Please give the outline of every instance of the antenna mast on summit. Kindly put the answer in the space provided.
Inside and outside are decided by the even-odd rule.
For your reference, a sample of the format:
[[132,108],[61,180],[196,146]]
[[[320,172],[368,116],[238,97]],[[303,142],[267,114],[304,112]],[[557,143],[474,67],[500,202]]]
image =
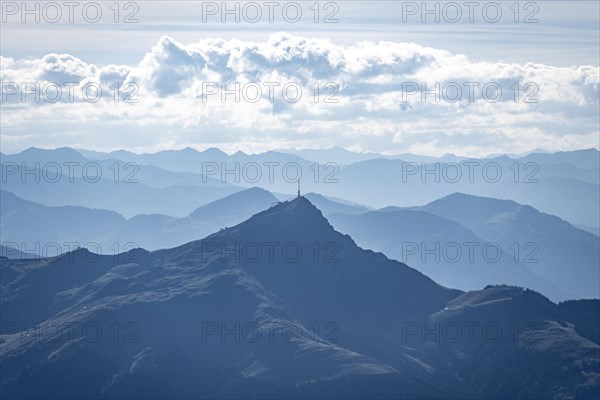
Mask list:
[[298,179],[298,198],[301,197],[300,190],[300,179]]

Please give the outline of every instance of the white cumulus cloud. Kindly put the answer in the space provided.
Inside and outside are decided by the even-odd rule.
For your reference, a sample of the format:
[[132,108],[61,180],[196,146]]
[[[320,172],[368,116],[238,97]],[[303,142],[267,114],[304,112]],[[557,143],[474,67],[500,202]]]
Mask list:
[[[502,151],[517,152],[543,147],[552,150],[597,146],[600,72],[598,66],[556,67],[538,64],[471,62],[467,56],[412,43],[360,41],[351,45],[338,45],[329,40],[278,33],[263,42],[208,38],[187,45],[163,36],[136,65],[118,65],[96,66],[69,54],[49,54],[39,59],[1,58],[3,148],[18,150],[46,140],[50,146],[78,146],[100,149],[121,147],[139,150],[154,149],[161,145],[177,148],[190,145],[200,148],[216,145],[250,151],[257,148],[312,147],[339,145],[361,150],[395,152],[418,151],[442,154],[450,151],[475,156]],[[23,100],[21,90],[34,84],[49,88],[38,102],[28,93]],[[63,86],[63,94],[58,101],[44,101],[55,86]],[[67,98],[64,85],[74,82],[73,98]],[[90,101],[96,87],[101,89],[103,95]],[[82,93],[86,84],[94,90]],[[223,98],[222,89],[230,90]]]

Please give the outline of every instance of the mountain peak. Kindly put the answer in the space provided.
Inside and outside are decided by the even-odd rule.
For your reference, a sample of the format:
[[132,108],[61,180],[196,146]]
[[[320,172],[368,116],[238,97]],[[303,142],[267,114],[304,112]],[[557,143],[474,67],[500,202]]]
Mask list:
[[206,149],[199,154],[202,154],[204,156],[227,156],[227,154],[218,148],[212,147]]
[[353,240],[348,236],[336,232],[318,208],[306,198],[301,196],[287,201],[276,203],[269,208],[252,216],[247,220],[233,227],[211,235],[209,238],[219,236],[224,237],[242,235],[253,240],[278,241],[318,241],[323,240],[340,241]]
[[473,206],[476,205],[480,207],[485,204],[486,206],[501,209],[511,209],[520,206],[520,204],[512,200],[500,199],[482,196],[463,193],[459,192],[455,192],[439,199],[433,201],[422,207],[427,211],[441,207],[463,207],[471,211]]
[[306,207],[312,208],[320,213],[316,206],[315,206],[304,196],[298,196],[281,204],[287,204],[288,206],[293,208]]
[[284,216],[288,216],[298,220],[297,222],[303,224],[313,224],[317,222],[329,224],[323,215],[321,211],[304,196],[299,196],[287,201],[281,202],[277,204],[256,216],[262,215],[268,218],[270,217],[279,215]]
[[289,200],[278,204],[267,210],[276,213],[288,214],[297,217],[311,218],[314,223],[315,219],[325,221],[327,221],[320,210],[304,196],[299,196]]
[[60,159],[63,158],[71,161],[78,160],[85,160],[85,158],[77,151],[69,147],[62,147],[51,149],[31,147],[17,154],[26,157],[31,157],[31,161],[40,161]]

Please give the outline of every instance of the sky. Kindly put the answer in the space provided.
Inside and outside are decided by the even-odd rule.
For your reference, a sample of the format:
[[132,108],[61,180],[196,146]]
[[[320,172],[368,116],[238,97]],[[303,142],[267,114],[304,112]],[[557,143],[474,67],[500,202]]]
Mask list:
[[351,1],[245,2],[213,2],[111,1],[81,2],[69,9],[63,2],[27,2],[25,11],[21,2],[3,2],[0,47],[2,104],[0,145],[4,153],[13,153],[32,146],[50,148],[67,146],[106,151],[120,148],[143,153],[191,146],[200,150],[215,146],[227,151],[261,152],[272,149],[344,147],[351,150],[398,154],[409,152],[437,156],[450,153],[472,157],[498,153],[522,153],[541,148],[552,151],[599,147],[600,13],[598,1],[463,1],[451,2]]

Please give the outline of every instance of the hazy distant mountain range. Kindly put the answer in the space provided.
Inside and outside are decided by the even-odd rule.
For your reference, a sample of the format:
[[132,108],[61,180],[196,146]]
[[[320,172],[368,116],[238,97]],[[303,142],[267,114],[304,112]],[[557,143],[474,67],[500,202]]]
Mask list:
[[[125,151],[103,153],[65,148],[49,150],[31,148],[15,155],[1,155],[3,180],[3,189],[26,199],[48,205],[73,205],[114,210],[127,217],[142,213],[184,217],[200,206],[247,187],[261,187],[274,193],[295,194],[299,175],[303,193],[314,192],[375,208],[390,206],[417,206],[457,192],[516,201],[560,217],[594,232],[600,228],[600,153],[594,149],[554,153],[534,153],[518,158],[503,156],[480,159],[467,159],[449,155],[439,159],[410,155],[404,155],[391,158],[374,154],[353,153],[339,148],[320,150],[250,154],[239,152],[229,155],[215,148],[200,152],[190,148],[157,152],[152,154],[137,154]],[[22,176],[23,167],[12,173],[10,169],[23,165],[42,170]],[[60,164],[63,177],[50,182],[55,175],[56,167],[53,163]],[[92,184],[94,173],[99,167],[103,178]],[[79,163],[70,174],[67,164]],[[84,179],[82,175],[84,165],[88,168]],[[35,183],[35,174],[42,177]],[[72,174],[74,182],[68,182]],[[46,174],[52,179],[43,179]]]
[[518,257],[527,263],[528,267],[538,275],[542,276],[571,294],[578,293],[584,297],[600,298],[600,255],[600,242],[599,237],[575,227],[558,217],[540,212],[531,206],[519,204],[513,201],[492,199],[456,194],[433,202],[423,207],[424,211],[453,220],[472,230],[479,236],[486,240],[501,244],[503,248],[516,254],[519,246]]
[[[65,243],[77,242],[82,246],[88,243],[97,244],[105,255],[109,251],[114,254],[114,244],[128,243],[148,249],[155,249],[179,245],[208,235],[222,228],[239,223],[278,202],[278,198],[264,189],[249,188],[197,208],[188,216],[180,218],[159,214],[140,214],[127,219],[113,211],[75,206],[48,206],[22,199],[7,191],[0,191],[2,225],[1,242],[40,255],[56,255],[55,243],[59,245],[66,251]],[[367,211],[367,207],[337,202],[312,193],[306,196],[321,207],[326,213],[339,212],[354,214]]]
[[[139,213],[162,213],[172,215],[185,215],[182,210],[192,210],[198,206],[239,190],[232,185],[207,178],[205,184],[201,175],[188,173],[174,173],[154,166],[130,164],[122,160],[106,160],[102,161],[85,159],[79,153],[67,148],[50,150],[31,149],[13,156],[2,155],[3,189],[14,193],[26,199],[53,206],[73,205],[114,210],[126,216],[132,216]],[[34,171],[27,174],[23,163]],[[16,173],[10,172],[16,168]]]
[[361,246],[382,252],[388,256],[405,262],[441,283],[448,286],[469,290],[481,287],[489,283],[506,283],[519,285],[535,289],[555,300],[563,300],[571,298],[600,298],[600,240],[597,236],[577,228],[554,216],[541,213],[531,207],[514,202],[467,195],[457,193],[443,198],[421,207],[407,208],[390,207],[357,215],[332,214],[328,217],[332,224],[341,231],[350,234]]

